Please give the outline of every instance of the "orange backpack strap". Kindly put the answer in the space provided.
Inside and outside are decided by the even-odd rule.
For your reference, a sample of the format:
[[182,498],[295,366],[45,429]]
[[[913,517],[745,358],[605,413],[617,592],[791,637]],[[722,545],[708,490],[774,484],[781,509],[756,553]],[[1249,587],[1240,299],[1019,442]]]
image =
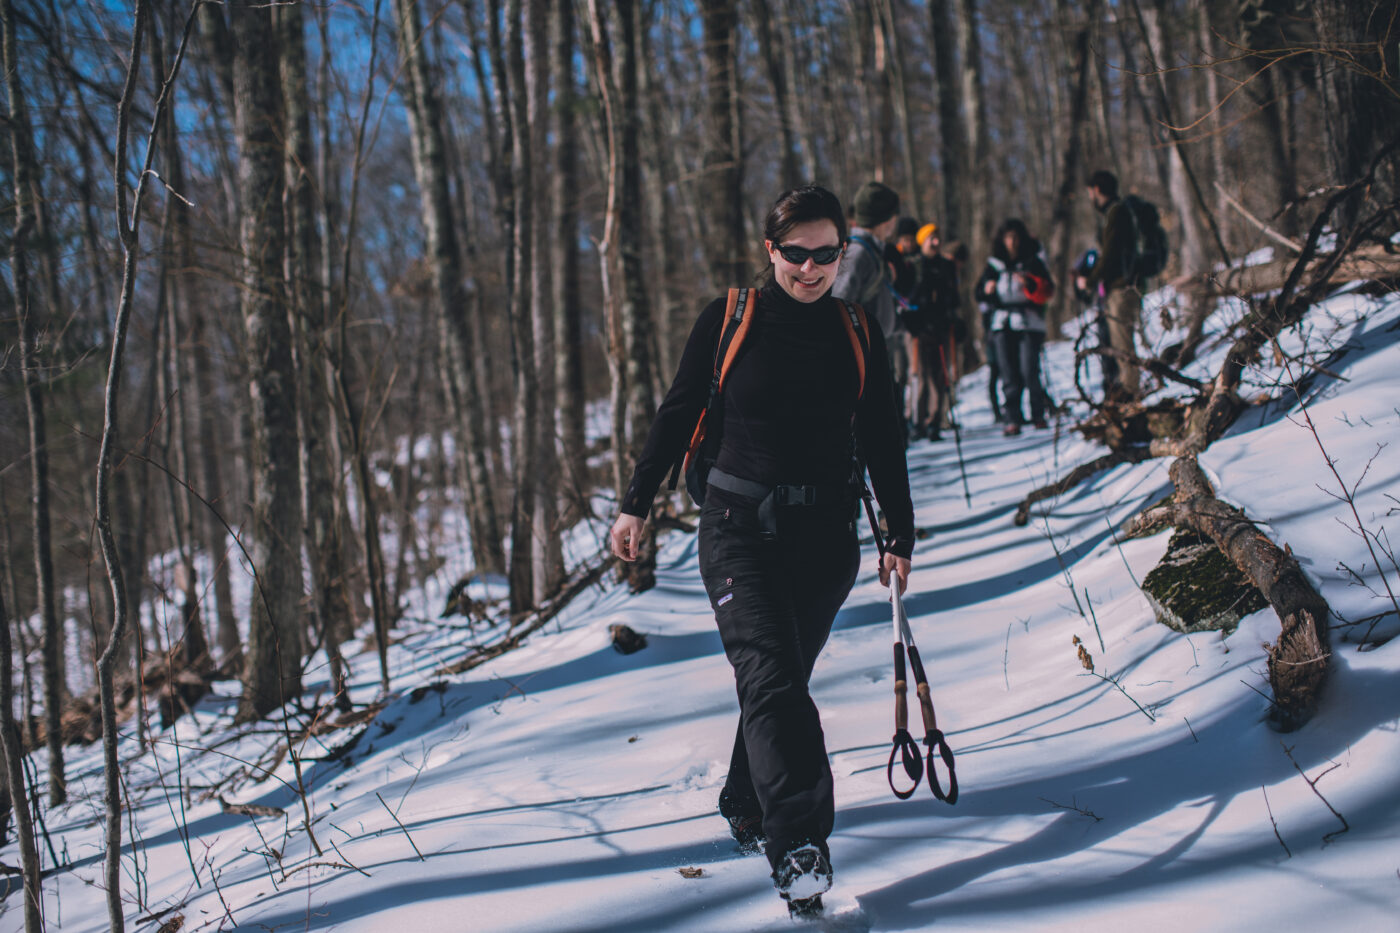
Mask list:
[[866,370],[866,357],[868,345],[868,319],[862,307],[858,304],[836,299],[838,307],[842,311],[841,318],[854,352],[858,375],[858,399],[863,396]]
[[730,332],[727,342],[722,332],[720,345],[717,349],[715,393],[721,391],[729,370],[751,326],[755,315],[746,313],[750,289],[730,289],[727,307],[725,330]]
[[750,288],[732,288],[728,291],[725,314],[717,343],[714,369],[707,402],[698,419],[689,444],[683,458],[677,461],[670,478],[670,488],[675,490],[681,470],[688,470],[699,452],[706,435],[707,416],[717,401],[727,374],[751,326],[754,315],[749,310]]

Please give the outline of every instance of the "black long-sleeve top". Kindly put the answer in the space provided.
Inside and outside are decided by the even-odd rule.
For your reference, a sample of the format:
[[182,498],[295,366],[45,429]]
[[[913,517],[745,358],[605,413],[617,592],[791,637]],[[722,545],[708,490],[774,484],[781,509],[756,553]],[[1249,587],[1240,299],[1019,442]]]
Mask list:
[[[773,282],[759,292],[750,331],[728,373],[722,396],[722,436],[715,466],[727,473],[767,485],[785,484],[840,486],[851,477],[851,417],[876,496],[885,513],[891,536],[890,551],[907,559],[912,553],[914,524],[903,438],[884,338],[878,326],[870,326],[864,390],[857,402],[858,376],[855,355],[831,292],[809,304],[796,301]],[[727,303],[720,297],[703,309],[683,351],[675,379],[657,413],[620,511],[645,518],[658,488],[685,449],[707,400]]]

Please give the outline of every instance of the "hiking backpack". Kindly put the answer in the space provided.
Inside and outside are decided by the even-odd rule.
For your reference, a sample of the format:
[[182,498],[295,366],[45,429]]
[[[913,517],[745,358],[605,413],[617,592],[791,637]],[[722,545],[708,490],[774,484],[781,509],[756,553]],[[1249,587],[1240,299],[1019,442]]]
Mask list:
[[[669,490],[677,489],[679,474],[684,470],[687,489],[695,504],[703,506],[710,470],[716,462],[722,425],[720,410],[717,406],[727,375],[751,327],[754,314],[748,313],[752,289],[731,288],[728,292],[726,310],[717,347],[713,372],[706,404],[700,415],[686,451],[674,464],[669,481]],[[864,310],[858,305],[835,299],[846,332],[852,346],[857,368],[859,400],[864,390],[869,335],[868,323]]]
[[1122,199],[1133,227],[1134,235],[1134,250],[1127,277],[1137,283],[1160,274],[1166,266],[1169,248],[1167,233],[1163,227],[1158,209],[1154,204],[1135,195],[1129,195]]

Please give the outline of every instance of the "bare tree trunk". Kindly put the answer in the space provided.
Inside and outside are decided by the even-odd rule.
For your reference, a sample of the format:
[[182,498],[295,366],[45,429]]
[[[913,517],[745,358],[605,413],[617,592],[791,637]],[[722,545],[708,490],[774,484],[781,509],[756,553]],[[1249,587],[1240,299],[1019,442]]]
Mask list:
[[900,140],[900,153],[903,164],[905,181],[902,188],[904,213],[912,213],[921,218],[927,217],[930,206],[924,197],[920,178],[922,165],[915,162],[914,134],[909,110],[908,89],[899,40],[899,26],[892,0],[878,0],[879,32],[883,37],[886,59],[885,67],[887,99],[891,105]]
[[[799,63],[802,59],[804,48],[803,43],[794,43],[780,56],[785,85],[788,91],[782,98],[797,146],[797,160],[801,170],[796,182],[813,181],[824,175],[819,168],[806,114],[800,104],[806,97],[805,91],[807,84],[800,78]],[[783,1],[778,5],[783,17],[780,21],[780,33],[792,31],[796,24],[796,17],[792,5]]]
[[1278,220],[1279,231],[1286,236],[1296,236],[1300,231],[1301,221],[1296,204],[1299,194],[1297,166],[1292,149],[1288,142],[1288,133],[1284,117],[1288,90],[1286,73],[1281,74],[1270,68],[1258,76],[1264,87],[1263,94],[1250,94],[1258,107],[1258,112],[1267,144],[1265,148],[1272,163],[1273,196],[1281,213]]
[[[528,194],[526,201],[529,239],[529,313],[531,334],[530,391],[535,395],[535,413],[529,428],[535,431],[533,469],[525,478],[534,485],[533,495],[531,549],[533,590],[530,604],[540,606],[563,584],[565,572],[559,524],[559,477],[554,408],[547,403],[555,398],[554,323],[549,302],[552,286],[548,257],[549,240],[555,234],[549,226],[551,212],[545,198],[548,187],[549,56],[548,31],[551,0],[530,0],[526,6],[522,51],[526,65],[523,88],[526,103]],[[572,145],[572,140],[561,140],[560,145]]]
[[664,126],[665,96],[661,86],[653,84],[652,74],[664,74],[651,40],[651,21],[645,2],[634,5],[635,31],[640,44],[636,58],[641,127],[640,131],[641,157],[645,170],[643,174],[644,224],[654,232],[644,259],[659,272],[649,278],[649,302],[657,311],[655,316],[654,393],[661,396],[666,388],[657,381],[658,371],[673,372],[676,347],[677,317],[678,297],[677,268],[665,259],[683,249],[676,224],[670,222],[665,196],[674,186],[667,150],[671,145]]
[[779,34],[774,34],[770,8],[768,2],[755,2],[750,5],[754,23],[754,30],[779,125],[780,140],[779,169],[779,186],[786,191],[801,183],[793,124],[785,58],[792,54],[791,50],[785,50]]
[[[1050,254],[1056,282],[1067,283],[1070,271],[1073,211],[1075,195],[1081,184],[1083,135],[1088,116],[1089,73],[1092,66],[1090,55],[1090,40],[1098,20],[1099,0],[1086,0],[1080,6],[1084,18],[1082,26],[1073,37],[1073,60],[1068,64],[1074,83],[1070,105],[1071,109],[1063,160],[1050,226]],[[1072,315],[1069,304],[1073,289],[1060,287],[1047,321],[1050,338],[1058,338],[1064,321]],[[1061,23],[1068,24],[1075,5],[1063,0],[1058,4]]]
[[[1364,175],[1375,152],[1394,135],[1398,106],[1396,102],[1397,82],[1387,55],[1394,53],[1400,26],[1394,1],[1316,0],[1310,5],[1324,54],[1314,55],[1321,98],[1328,170],[1333,184],[1345,185]],[[1389,196],[1394,198],[1400,178],[1400,167],[1392,162],[1377,178]],[[1340,228],[1350,227],[1357,219],[1352,204],[1343,204],[1336,219]]]
[[[191,305],[195,289],[193,239],[186,207],[168,194],[163,208],[160,295],[156,305],[166,313],[166,346],[168,357],[161,369],[168,383],[162,397],[168,399],[171,417],[166,421],[166,449],[176,475],[188,486],[194,481],[189,406],[184,387],[193,381],[185,358],[188,345],[181,323]],[[180,568],[179,583],[183,602],[180,608],[182,661],[191,670],[206,671],[212,665],[202,617],[199,581],[194,559],[196,540],[196,507],[192,491],[167,476],[167,486],[171,500],[175,547]],[[178,132],[172,121],[164,126],[161,133],[168,179],[175,191],[186,191],[183,156],[179,148]],[[160,77],[166,71],[163,41],[175,41],[173,34],[163,40],[157,28],[150,28],[153,72]]]
[[[1173,148],[1174,157],[1169,160],[1168,171],[1170,200],[1178,220],[1178,247],[1177,252],[1182,274],[1199,275],[1205,271],[1206,259],[1202,228],[1186,174],[1185,153],[1179,145]],[[1167,76],[1158,70],[1174,60],[1163,20],[1167,13],[1164,0],[1154,0],[1155,5],[1141,11],[1145,34],[1151,56],[1149,64],[1155,73],[1151,79],[1159,85],[1160,100],[1170,103],[1172,98]],[[1159,119],[1170,122],[1170,113],[1179,109],[1173,106],[1159,115]]]
[[[1228,266],[1230,257],[1186,153],[1184,140],[1175,126],[1171,89],[1162,68],[1171,60],[1171,52],[1162,24],[1166,0],[1155,0],[1156,8],[1142,11],[1138,0],[1133,0],[1134,9],[1148,47],[1161,123],[1172,145],[1168,168],[1169,188],[1179,221],[1180,243],[1179,258],[1181,275],[1197,281],[1202,281],[1211,269],[1206,250],[1203,220],[1209,227],[1219,261]],[[1203,333],[1204,322],[1214,306],[1202,291],[1198,290],[1190,297],[1186,313],[1187,337],[1181,346],[1173,349],[1170,355],[1178,366],[1192,359]]]
[[118,111],[114,174],[117,222],[124,253],[122,291],[116,314],[104,400],[104,421],[96,475],[96,525],[111,585],[113,616],[111,635],[97,662],[103,741],[105,823],[104,879],[111,931],[118,933],[125,929],[120,870],[122,789],[117,750],[118,741],[113,676],[127,620],[126,593],[122,561],[112,529],[109,505],[109,484],[116,437],[116,426],[125,341],[130,319],[136,282],[141,208],[157,146],[157,138],[169,96],[194,20],[188,21],[168,75],[164,77],[156,103],[151,136],[146,141],[146,155],[129,215],[127,211],[127,137],[130,109],[140,68],[142,36],[149,14],[145,0],[137,0],[127,75]]
[[[705,180],[700,189],[708,214],[706,242],[709,253],[712,276],[721,287],[746,283],[748,275],[745,255],[742,186],[742,153],[740,134],[737,53],[737,0],[701,0],[707,117],[706,147],[703,157]],[[624,34],[618,45],[624,60],[635,54],[635,46],[628,48],[627,35],[634,31],[630,21],[622,23]],[[624,137],[630,124],[635,135],[635,118],[627,113],[629,105],[624,99],[620,104]],[[622,247],[625,281],[627,259],[626,247]],[[624,74],[621,91],[625,97],[628,77]],[[625,222],[619,232],[622,237],[629,236]],[[630,209],[624,194],[623,211]],[[624,158],[624,180],[629,170]],[[625,5],[630,12],[630,0]],[[617,15],[622,16],[622,4]]]
[[338,646],[350,634],[352,622],[338,521],[333,378],[328,366],[328,349],[333,337],[326,318],[330,293],[321,283],[322,252],[327,248],[318,229],[313,177],[317,162],[312,133],[303,6],[293,5],[276,8],[275,22],[282,51],[281,71],[286,122],[286,140],[284,152],[286,255],[284,269],[289,283],[299,386],[299,447],[302,471],[302,504],[305,523],[304,538],[311,571],[312,613],[307,625],[317,627],[330,664],[333,690],[337,703],[348,707],[345,665]]
[[598,244],[601,284],[607,340],[607,358],[610,381],[610,436],[612,452],[613,486],[619,502],[625,491],[624,458],[621,453],[625,448],[625,374],[616,293],[613,283],[619,207],[620,169],[618,98],[608,26],[604,13],[597,0],[588,0],[595,82],[602,107],[607,145],[606,185],[607,189],[602,237]]
[[949,0],[929,0],[931,41],[937,93],[941,179],[940,214],[937,218],[943,239],[949,239],[951,235],[966,237],[968,231],[963,230],[962,197],[968,147],[965,127],[959,104],[960,100],[959,71],[956,59],[956,32]]
[[973,250],[974,268],[990,234],[987,197],[988,176],[986,170],[989,142],[982,74],[982,55],[979,34],[978,0],[958,0],[956,32],[960,70],[959,88],[968,147],[964,161],[965,170],[962,176],[964,204],[961,213],[967,218],[968,228],[965,235]]
[[[18,726],[14,718],[14,699],[13,673],[15,668],[9,618],[4,600],[0,597],[0,743],[3,747],[6,789],[15,822],[16,839],[24,885],[23,912],[26,933],[41,933],[43,928],[42,905],[42,878],[34,828],[23,769],[24,751]],[[7,40],[14,19],[7,0],[0,0],[4,7]],[[0,554],[8,573],[9,563],[7,554]]]
[[[26,933],[38,933],[43,929],[41,874],[23,769],[23,749],[19,731],[14,721],[13,656],[9,619],[4,602],[0,599],[0,741],[3,745],[9,796],[14,818],[24,884],[23,911]],[[0,0],[0,17],[3,27],[3,62],[7,79],[12,154],[16,188],[16,226],[11,255],[15,305],[21,317],[21,334],[29,317],[26,255],[26,238],[33,221],[27,193],[31,138],[27,138],[27,118],[19,80],[14,11],[9,0]],[[14,592],[9,558],[7,522],[6,549],[0,559],[4,562],[9,589]],[[27,347],[21,347],[23,361]],[[62,770],[58,775],[62,791]]]
[[561,142],[553,148],[554,169],[550,181],[549,200],[553,213],[548,226],[556,233],[550,241],[550,254],[555,356],[555,401],[565,490],[570,504],[569,519],[575,520],[588,512],[585,418],[586,392],[583,365],[584,352],[579,272],[579,223],[578,192],[579,176],[577,147],[571,143],[578,137],[575,111],[579,98],[574,72],[575,28],[573,2],[555,2],[556,26],[554,61],[557,106],[554,111],[556,138]]
[[14,300],[19,323],[19,354],[28,415],[33,543],[40,615],[42,621],[46,744],[49,752],[48,788],[51,807],[60,805],[67,800],[60,715],[67,693],[63,662],[63,631],[55,600],[49,506],[49,472],[43,382],[38,344],[40,329],[29,273],[29,237],[35,226],[34,198],[37,169],[33,136],[20,79],[20,65],[17,59],[14,14],[9,0],[2,0],[5,28],[4,49],[16,210],[11,252]]
[[[630,475],[644,445],[655,411],[651,367],[652,324],[642,260],[644,235],[641,213],[641,172],[638,137],[639,119],[635,59],[637,43],[629,0],[616,3],[621,27],[618,99],[619,186],[618,241],[622,286],[620,318],[626,364],[628,447],[618,452],[623,462],[623,475]],[[728,272],[743,282],[742,223],[740,204],[737,132],[732,122],[729,127],[734,164],[732,174],[725,170],[732,186],[726,193],[733,213],[725,221],[735,226],[730,229]],[[638,560],[627,566],[628,583],[634,591],[644,591],[654,585],[656,547],[654,529],[644,535]],[[718,25],[706,28],[711,41],[718,42],[717,34],[725,34],[724,44],[732,49],[734,15],[732,2],[727,13],[728,32]],[[731,78],[716,82],[732,90]],[[726,268],[724,263],[717,268],[717,275]]]
[[[487,324],[488,310],[483,306],[484,289],[478,284],[468,288],[469,306],[468,320],[475,354],[462,370],[473,375],[478,403],[475,416],[481,424],[480,440],[485,455],[481,458],[485,472],[480,477],[474,469],[462,470],[471,509],[488,509],[498,518],[503,515],[502,500],[507,483],[500,415],[495,392],[497,362],[493,353]],[[455,217],[459,225],[458,241],[461,269],[473,269],[480,261],[480,244],[473,230],[471,206],[474,199],[469,163],[461,154],[457,131],[448,113],[443,113],[442,131],[445,159],[449,167]],[[492,108],[484,104],[491,96],[474,23],[470,38],[474,52],[471,58],[483,102],[482,115],[486,130],[489,174],[493,178],[499,170],[500,146]],[[505,564],[503,545],[498,541],[481,543],[490,562],[483,564],[477,556],[477,566],[491,573],[503,572]],[[444,30],[436,30],[433,34],[439,49],[438,61],[446,61],[450,54],[442,49]]]
[[234,63],[236,122],[239,136],[242,268],[242,306],[252,387],[254,441],[252,562],[257,576],[239,720],[259,719],[301,692],[300,658],[302,594],[300,479],[296,385],[298,381],[291,352],[292,342],[282,270],[284,251],[283,194],[283,113],[279,83],[279,53],[270,7],[252,0],[230,3],[230,20],[236,44]]
[[[612,379],[614,483],[620,501],[626,480],[634,466],[636,453],[626,436],[628,426],[643,444],[654,409],[650,396],[646,294],[640,271],[641,239],[638,197],[636,70],[630,0],[615,4],[622,34],[620,40],[621,62],[614,68],[609,30],[598,0],[588,0],[598,83],[603,105],[608,141],[608,191],[605,229],[600,248],[609,343],[609,368]],[[654,584],[655,530],[650,523],[644,528],[637,561],[622,570],[635,590],[647,589]],[[620,299],[614,290],[610,266],[614,245],[621,254],[622,286]]]
[[[453,346],[451,359],[457,371],[456,382],[465,419],[462,425],[464,456],[472,477],[470,488],[478,491],[490,488],[490,471],[486,461],[484,413],[490,410],[487,400],[481,397],[473,373],[464,369],[479,353],[467,312],[468,305],[462,283],[456,221],[453,214],[443,135],[442,108],[428,62],[416,0],[395,0],[400,56],[409,73],[411,91],[409,113],[412,129],[414,160],[436,311],[445,317]],[[473,553],[477,568],[490,572],[505,569],[500,547],[501,536],[494,508],[479,496],[469,507]]]
[[534,357],[534,336],[531,299],[533,240],[530,135],[525,74],[522,0],[506,0],[504,49],[507,61],[504,77],[510,114],[510,160],[513,194],[509,312],[513,344],[515,402],[512,437],[514,498],[510,518],[511,548],[508,567],[511,615],[519,614],[534,606],[533,522],[538,456],[538,392],[530,370]]

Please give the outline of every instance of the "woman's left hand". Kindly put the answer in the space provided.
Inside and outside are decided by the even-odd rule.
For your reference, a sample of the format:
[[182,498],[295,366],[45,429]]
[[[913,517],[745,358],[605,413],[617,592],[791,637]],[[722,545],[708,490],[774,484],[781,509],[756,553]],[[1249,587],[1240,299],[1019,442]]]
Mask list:
[[879,573],[880,583],[885,586],[889,586],[892,571],[899,584],[899,592],[902,596],[906,589],[908,577],[911,569],[911,561],[907,558],[900,557],[886,551],[881,558]]

